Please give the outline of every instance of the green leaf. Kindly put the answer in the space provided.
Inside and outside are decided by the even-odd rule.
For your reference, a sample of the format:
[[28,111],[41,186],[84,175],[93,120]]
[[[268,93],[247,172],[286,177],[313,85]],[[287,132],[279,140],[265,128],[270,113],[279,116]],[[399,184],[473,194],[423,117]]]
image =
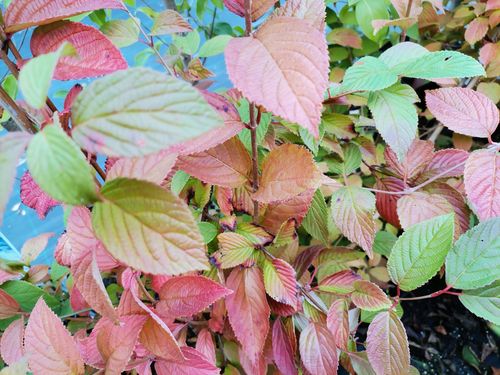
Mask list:
[[144,181],[122,178],[118,178],[105,183],[101,190],[103,201],[95,204],[92,214],[92,223],[97,236],[103,243],[108,251],[119,261],[133,268],[152,274],[175,275],[187,272],[208,269],[208,262],[203,241],[197,225],[187,205],[170,191],[152,183]]
[[391,252],[388,262],[388,269],[391,279],[394,283],[399,285],[402,290],[407,291],[413,290],[424,284],[437,273],[443,264],[446,256],[451,247],[454,233],[454,214],[447,214],[430,219],[417,224],[407,229],[398,239]]
[[492,283],[500,278],[500,216],[486,221],[482,222],[462,235],[448,254],[446,260],[446,278],[447,284],[459,289],[476,289]]
[[302,223],[302,225],[307,232],[315,239],[319,240],[327,246],[331,243],[332,234],[338,234],[338,230],[334,224],[323,195],[319,188],[315,193],[308,211]]
[[205,244],[209,243],[216,237],[218,232],[217,228],[214,224],[207,222],[199,222],[198,225],[199,230],[203,238]]
[[54,260],[51,266],[50,273],[51,280],[54,284],[65,275],[69,274],[70,270],[66,267],[61,265],[55,260]]
[[341,149],[343,149],[343,161],[333,160],[328,160],[328,166],[332,172],[340,175],[347,176],[357,170],[360,166],[362,158],[361,152],[359,146],[353,143],[351,143]]
[[386,257],[389,258],[393,247],[397,240],[397,237],[393,234],[389,232],[385,231],[380,231],[376,233],[374,242],[373,247],[373,251]]
[[229,35],[218,35],[206,41],[200,49],[199,53],[199,57],[207,57],[214,56],[220,54],[224,52],[226,46],[233,37]]
[[494,281],[494,283],[479,289],[465,291],[459,298],[463,305],[473,313],[480,317],[488,320],[497,325],[500,325],[500,280]]
[[368,106],[373,116],[377,129],[387,143],[396,153],[399,159],[402,160],[410,147],[417,133],[418,119],[417,111],[414,102],[418,100],[418,96],[410,86],[402,84],[396,84],[386,89],[370,93],[368,101]]
[[124,20],[118,19],[109,21],[102,25],[100,29],[117,47],[121,48],[129,46],[137,42],[139,38],[140,30],[135,21],[131,18]]
[[93,170],[87,162],[85,157],[79,148],[57,123],[47,126],[40,132],[35,135],[29,145],[27,152],[27,161],[29,170],[33,178],[44,191],[56,200],[73,205],[85,205],[97,201],[96,189]]
[[410,42],[405,42],[397,44],[383,52],[378,58],[383,62],[389,67],[391,71],[398,75],[404,75],[405,71],[403,70],[408,62],[424,56],[430,54],[429,50],[419,44]]
[[215,253],[213,257],[219,266],[223,269],[231,268],[239,265],[251,257],[255,249],[254,243],[241,234],[230,232],[225,232],[218,235],[219,247],[221,248]]
[[34,108],[39,109],[44,107],[56,66],[60,57],[71,55],[75,55],[76,51],[71,44],[65,42],[54,52],[38,56],[28,61],[22,68],[19,74],[19,86],[27,103]]
[[[1,85],[2,87],[7,93],[11,98],[15,99],[17,95],[18,91],[18,85],[17,80],[12,74],[8,74],[4,79]],[[0,117],[0,123],[1,123],[5,122],[11,118],[10,114],[4,107],[4,111]]]
[[159,72],[144,68],[133,68],[114,73],[91,83],[77,98],[73,108],[73,137],[78,144],[92,153],[101,153],[111,156],[142,156],[156,152],[175,144],[195,137],[216,127],[223,125],[223,120],[211,106],[207,103],[199,92],[189,84]]
[[174,193],[177,197],[186,185],[190,177],[190,175],[181,170],[178,170],[174,175],[172,178],[171,183],[171,189],[173,193]]
[[485,76],[486,74],[483,67],[478,61],[471,57],[456,51],[439,51],[432,52],[410,60],[405,63],[397,65],[398,74],[408,77],[432,80],[442,78],[459,78],[479,76]]
[[0,225],[2,222],[3,214],[11,194],[16,173],[16,169],[18,164],[19,159],[23,153],[30,139],[30,135],[23,133],[17,132],[13,133],[9,133],[0,137],[0,174],[2,182],[0,184]]
[[360,59],[346,71],[343,81],[342,86],[345,90],[353,91],[358,90],[372,91],[381,90],[390,86],[397,82],[398,77],[395,73],[391,72],[387,65],[377,58],[371,56],[367,56]]
[[[260,145],[264,139],[269,127],[272,117],[271,113],[265,112],[261,114],[261,118],[256,130],[257,138],[257,144]],[[243,123],[249,123],[249,104],[247,100],[243,98],[240,101],[238,108],[237,108]],[[251,151],[251,134],[250,130],[245,128],[238,135],[239,138],[244,145],[247,150]]]
[[198,31],[195,30],[188,33],[184,36],[174,35],[172,36],[173,44],[184,53],[188,55],[193,55],[198,49],[200,42],[200,37]]
[[0,288],[13,297],[19,304],[23,311],[30,312],[34,307],[39,298],[42,297],[50,308],[57,309],[61,303],[53,296],[45,292],[44,290],[25,281],[16,280],[14,281],[8,281],[1,285]]
[[372,21],[378,19],[389,19],[389,13],[385,0],[357,0],[355,12],[357,22],[366,36],[370,39],[378,42],[384,38],[387,33],[388,28],[382,28],[379,32],[374,35],[373,30]]

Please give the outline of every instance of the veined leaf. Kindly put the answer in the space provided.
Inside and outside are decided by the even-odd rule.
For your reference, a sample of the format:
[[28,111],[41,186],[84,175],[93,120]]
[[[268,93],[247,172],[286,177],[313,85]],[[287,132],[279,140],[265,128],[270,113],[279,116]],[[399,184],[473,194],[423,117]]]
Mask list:
[[200,57],[208,57],[217,55],[224,52],[226,47],[229,42],[233,37],[229,35],[218,35],[206,41],[200,49],[199,54]]
[[321,241],[326,245],[330,244],[330,239],[335,235],[335,231],[338,235],[338,230],[333,223],[333,219],[329,212],[328,207],[323,196],[319,188],[315,193],[308,211],[302,223],[302,225],[312,237]]
[[[255,21],[265,14],[274,3],[273,0],[256,0],[251,2],[251,15],[252,21]],[[224,0],[224,4],[227,8],[227,9],[236,14],[242,17],[246,16],[245,15],[245,4],[244,0]]]
[[332,333],[323,325],[319,323],[310,322],[305,329],[301,332],[299,345],[302,362],[306,368],[311,374],[320,375],[327,375],[336,374],[338,369],[338,357],[337,355],[335,339]]
[[132,18],[124,20],[118,19],[111,20],[105,23],[100,27],[100,31],[115,45],[119,48],[127,47],[135,43],[139,40],[140,29]]
[[264,283],[267,294],[277,301],[291,306],[295,309],[298,301],[297,296],[297,284],[295,271],[292,266],[282,259],[277,258],[271,261],[265,260],[263,268]]
[[434,154],[434,144],[430,141],[424,141],[417,138],[413,140],[413,141],[410,147],[404,156],[403,160],[399,161],[397,156],[391,148],[387,147],[384,152],[384,157],[387,164],[393,171],[397,173],[398,177],[405,181],[411,181],[416,177],[426,168],[433,158]]
[[476,315],[492,322],[498,326],[500,323],[500,317],[499,313],[500,309],[500,281],[497,281],[492,284],[482,288],[473,290],[466,290],[459,298],[464,306]]
[[447,284],[459,289],[473,289],[482,287],[500,279],[500,259],[498,255],[500,252],[500,217],[496,217],[480,223],[475,227],[468,231],[460,237],[448,254],[446,260],[446,278]]
[[27,145],[31,138],[29,134],[15,132],[5,135],[0,138],[0,174],[2,177],[2,182],[0,185],[0,224],[2,223],[3,215],[6,206],[10,197],[16,173],[17,164]]
[[287,320],[283,321],[279,318],[274,321],[272,332],[272,340],[273,346],[272,346],[274,358],[277,367],[283,374],[290,375],[297,375],[298,372],[295,363],[295,356],[297,347],[295,333],[292,320]]
[[390,307],[392,303],[385,293],[375,284],[368,281],[362,280],[358,280],[353,283],[354,290],[351,295],[352,302],[358,307],[364,310],[371,311],[375,311]]
[[408,150],[409,150],[417,132],[418,118],[416,107],[413,103],[415,102],[414,91],[407,85],[397,84],[387,89],[370,93],[368,102],[368,106],[374,118],[376,127],[384,139],[394,151],[397,155],[401,161]]
[[366,343],[368,358],[376,374],[381,375],[399,375],[408,373],[410,365],[410,357],[408,340],[405,329],[402,323],[395,313],[391,311],[379,313],[370,324],[367,333],[367,343]]
[[357,0],[355,12],[356,20],[365,35],[371,40],[378,41],[384,37],[387,33],[381,31],[374,33],[372,22],[372,20],[381,19],[389,19],[389,14],[385,0]]
[[333,301],[328,311],[327,320],[327,326],[330,331],[334,336],[336,345],[339,348],[343,350],[348,350],[348,343],[350,330],[349,326],[348,309],[348,302],[344,299],[338,299]]
[[[294,122],[307,129],[318,139],[319,134],[318,127],[320,121],[323,95],[328,85],[328,57],[325,38],[323,34],[305,20],[288,17],[274,17],[266,22],[252,37],[236,38],[231,40],[226,48],[225,55],[228,74],[235,87],[241,91],[243,95],[251,101],[263,106],[268,110],[289,121]],[[257,60],[262,62],[257,65],[251,62]],[[286,102],[279,99],[287,97]]]
[[354,90],[377,91],[392,86],[398,80],[398,76],[392,72],[386,64],[379,59],[371,56],[367,56],[360,59],[349,68],[346,71],[342,85],[343,89],[350,91]]
[[189,375],[216,375],[220,374],[220,369],[215,366],[214,364],[209,362],[205,356],[195,349],[184,345],[181,349],[182,353],[185,358],[184,360],[171,360],[169,361],[162,359],[155,362],[154,367],[158,375],[182,374]]
[[40,255],[44,251],[48,244],[49,239],[56,234],[52,232],[47,232],[49,233],[44,233],[32,238],[28,239],[23,245],[21,249],[21,261],[28,265]]
[[478,216],[480,220],[486,220],[490,218],[500,216],[500,152],[493,150],[476,150],[470,154],[465,166],[464,178],[465,190],[474,210]]
[[398,239],[391,252],[388,262],[388,268],[389,274],[393,282],[399,285],[402,290],[407,291],[414,290],[425,283],[436,274],[443,264],[446,256],[452,244],[454,232],[454,214],[449,214],[430,219],[417,224],[407,229]]
[[285,16],[299,18],[305,20],[322,32],[324,31],[326,14],[325,9],[325,4],[324,0],[292,0],[285,2],[284,6],[276,9],[274,13],[279,16]]
[[0,288],[0,319],[7,319],[17,315],[20,310],[20,306],[18,302],[11,296],[6,292]]
[[465,40],[470,44],[473,45],[477,42],[484,38],[488,31],[489,25],[488,18],[482,17],[478,17],[473,20],[469,23],[464,35]]
[[34,180],[28,170],[23,175],[21,179],[20,190],[20,194],[21,202],[28,207],[33,209],[37,212],[39,219],[44,219],[49,211],[54,207],[60,205],[60,203],[52,198],[40,188],[40,187]]
[[14,298],[19,304],[23,311],[29,312],[33,309],[40,297],[42,297],[49,307],[56,310],[59,306],[59,302],[56,298],[40,288],[28,282],[20,280],[11,280],[3,283],[0,288]]
[[214,258],[217,263],[222,269],[231,268],[241,264],[244,262],[253,254],[255,247],[254,243],[241,234],[230,232],[226,232],[218,235],[220,250],[214,254]]
[[94,202],[98,199],[96,193],[93,170],[76,144],[66,134],[57,123],[47,126],[33,137],[27,151],[27,163],[32,176],[36,183],[53,198],[62,202],[74,205],[83,205]]
[[189,32],[193,30],[189,23],[176,11],[171,9],[166,10],[161,12],[154,18],[154,23],[150,35],[160,35],[171,34],[176,33]]
[[133,68],[123,71],[119,71],[91,83],[77,98],[72,108],[73,130],[72,135],[76,142],[91,153],[102,153],[108,156],[123,156],[127,157],[142,156],[156,152],[178,143],[195,137],[214,128],[223,125],[223,120],[211,106],[207,103],[199,92],[187,83],[146,68]]
[[[431,194],[427,192],[418,191],[410,194],[407,194],[398,199],[397,205],[397,209],[399,220],[403,229],[407,229],[420,222],[434,218],[454,211],[452,206],[445,197],[437,194]],[[459,229],[457,220],[456,230]]]
[[417,182],[425,181],[438,175],[442,178],[457,177],[462,176],[464,172],[464,166],[463,164],[467,159],[469,155],[466,151],[458,149],[443,149],[434,153],[429,163],[425,167],[422,172],[418,177]]
[[392,72],[398,75],[404,75],[405,71],[404,70],[405,65],[410,61],[414,61],[416,59],[429,54],[429,50],[419,44],[410,42],[403,42],[395,45],[383,52],[378,58],[383,62],[389,67]]
[[2,335],[0,343],[0,354],[2,358],[7,365],[12,365],[16,362],[22,359],[25,353],[24,346],[24,336],[25,330],[24,323],[24,319],[25,318],[21,317],[10,324],[5,330]]
[[375,197],[371,192],[354,186],[350,186],[341,188],[333,193],[331,201],[331,212],[335,223],[343,234],[352,241],[360,245],[370,258],[372,257],[372,247],[375,234],[375,223],[373,217],[375,209]]
[[351,270],[344,270],[331,275],[326,277],[321,280],[318,288],[322,291],[329,292],[337,294],[348,294],[354,291],[354,282],[361,280],[360,276]]
[[190,211],[185,203],[169,191],[151,183],[143,181],[118,178],[106,183],[101,190],[103,201],[96,204],[92,213],[93,226],[97,236],[104,244],[109,252],[118,260],[136,269],[153,274],[164,274],[173,275],[196,270],[203,270],[208,268],[208,260],[205,253],[205,247],[197,226]]

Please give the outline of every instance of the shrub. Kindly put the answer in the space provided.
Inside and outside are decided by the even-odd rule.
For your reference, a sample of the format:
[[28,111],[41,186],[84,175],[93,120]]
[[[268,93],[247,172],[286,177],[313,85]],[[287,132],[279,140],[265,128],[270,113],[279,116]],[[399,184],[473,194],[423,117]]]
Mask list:
[[[500,148],[493,138],[499,120],[498,103],[498,1],[473,2],[390,0],[350,0],[346,2],[315,0],[288,0],[281,5],[273,0],[198,0],[193,8],[186,2],[161,12],[126,1],[12,0],[3,14],[1,59],[10,71],[1,88],[2,122],[10,132],[0,138],[0,211],[5,211],[20,158],[26,157],[28,170],[21,179],[20,199],[43,219],[52,207],[63,205],[66,231],[58,236],[54,263],[49,267],[35,262],[55,233],[43,233],[25,242],[18,261],[2,260],[0,274],[1,357],[8,368],[1,373],[69,374],[118,373],[159,374],[266,374],[335,374],[342,367],[351,374],[418,374],[411,364],[408,337],[401,319],[401,302],[452,295],[477,316],[499,325],[500,254]],[[212,73],[205,65],[223,52],[232,90],[210,89]],[[61,80],[75,83],[64,95],[64,106],[48,98]],[[30,28],[31,60],[20,54],[18,36]],[[424,296],[417,289],[433,278],[442,279],[444,287]],[[241,17],[233,28],[218,16],[223,8]],[[130,67],[120,49],[132,46],[136,67]],[[147,62],[158,69],[139,67]]]

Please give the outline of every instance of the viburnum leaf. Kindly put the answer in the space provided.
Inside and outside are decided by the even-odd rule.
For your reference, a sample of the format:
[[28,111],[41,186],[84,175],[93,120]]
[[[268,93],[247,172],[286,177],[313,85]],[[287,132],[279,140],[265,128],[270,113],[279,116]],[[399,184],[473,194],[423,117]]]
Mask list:
[[478,216],[480,220],[486,220],[490,218],[500,216],[500,153],[495,150],[476,150],[470,154],[465,166],[464,178],[465,190],[475,212]]
[[103,243],[108,251],[118,260],[136,269],[153,274],[166,274],[173,275],[196,270],[203,270],[208,268],[208,260],[205,253],[205,247],[197,226],[190,211],[185,203],[168,190],[162,188],[149,182],[122,178],[118,178],[108,182],[102,187],[101,192],[104,201],[96,203],[94,207],[92,221],[96,235]]
[[200,57],[209,57],[217,55],[224,52],[225,48],[229,42],[233,37],[229,35],[223,34],[225,35],[218,35],[206,41],[200,49],[199,54]]
[[351,295],[352,302],[358,307],[364,310],[369,311],[377,311],[385,308],[389,308],[392,304],[390,300],[384,292],[375,284],[368,281],[362,280],[358,280],[353,283],[354,290]]
[[267,335],[269,330],[269,323],[270,309],[267,302],[262,272],[260,269],[254,266],[249,268],[234,268],[230,274],[226,281],[226,286],[234,292],[225,298],[229,321],[237,338],[250,361],[255,362],[262,353]]
[[350,240],[360,245],[370,258],[372,257],[372,248],[375,235],[375,222],[373,218],[375,211],[375,197],[371,192],[354,186],[350,186],[341,188],[333,193],[331,201],[331,212],[335,223],[342,233]]
[[338,230],[333,223],[333,219],[329,212],[325,199],[320,189],[318,189],[314,194],[310,207],[302,223],[303,228],[314,238],[319,240],[326,245],[329,245],[331,241],[331,237],[338,233]]
[[454,149],[443,149],[434,153],[431,160],[425,167],[418,177],[417,181],[422,182],[439,175],[442,178],[457,177],[463,175],[464,171],[464,164],[470,154],[464,150]]
[[328,311],[327,318],[327,326],[330,331],[333,335],[335,340],[336,346],[340,349],[348,351],[348,344],[350,329],[349,329],[348,306],[346,299],[338,299],[333,301]]
[[254,195],[255,199],[261,202],[268,203],[290,199],[308,190],[318,188],[320,183],[322,175],[314,161],[312,154],[306,148],[292,144],[285,144],[271,151],[265,160],[262,166],[262,174],[259,189]]
[[79,0],[13,0],[5,12],[4,17],[6,28],[6,32],[10,33],[24,29],[33,26],[46,24],[74,16],[79,14],[101,9],[125,9],[124,5],[121,0],[88,0],[83,2]]
[[376,19],[372,21],[372,25],[374,33],[377,33],[385,27],[394,26],[400,27],[402,29],[406,30],[410,27],[417,22],[417,19],[413,17],[402,17],[404,18],[392,19],[394,20],[380,19]]
[[23,65],[19,74],[19,86],[27,103],[35,109],[41,109],[44,107],[50,87],[59,59],[65,56],[75,56],[76,52],[75,48],[64,40],[56,49],[50,52],[36,56]]
[[28,239],[23,245],[21,249],[21,261],[28,265],[40,255],[43,251],[47,247],[49,239],[55,235],[52,231],[47,233],[44,233],[32,238]]
[[482,17],[478,17],[471,21],[468,25],[464,35],[465,39],[469,44],[473,45],[477,42],[483,39],[488,31],[489,27],[489,23],[488,18]]
[[[403,229],[407,229],[416,224],[429,219],[452,212],[454,212],[452,205],[442,196],[421,191],[417,191],[410,194],[407,194],[398,199],[397,205],[397,209],[399,220]],[[459,229],[457,224],[457,230]]]
[[387,147],[384,152],[384,157],[387,164],[398,176],[400,178],[405,181],[409,181],[413,179],[421,173],[426,168],[433,158],[434,152],[434,146],[432,142],[418,139],[414,139],[404,158],[400,163],[397,156],[391,148]]
[[393,375],[407,374],[410,366],[410,356],[408,340],[404,326],[396,314],[392,311],[378,313],[370,324],[368,328],[366,345],[368,358],[376,374]]
[[498,312],[500,309],[500,281],[498,280],[494,282],[494,283],[479,289],[469,290],[463,291],[465,292],[458,297],[464,306],[476,315],[480,317],[488,320],[497,325],[500,324],[500,318]]
[[361,38],[358,33],[354,30],[349,28],[336,28],[327,34],[327,40],[329,43],[336,44],[347,47],[350,47],[358,49],[362,49],[362,42]]
[[[375,32],[372,25],[372,20],[377,19],[389,19],[389,14],[386,1],[380,0],[356,0],[355,16],[356,20],[364,34],[371,40],[378,42],[385,36],[387,32]],[[349,4],[354,3],[352,0]]]
[[200,135],[223,124],[222,119],[212,107],[208,105],[199,92],[187,83],[147,68],[134,68],[123,71],[118,71],[95,81],[85,88],[75,101],[72,111],[73,128],[72,135],[78,144],[92,153],[102,153],[108,156],[125,157],[144,156],[161,150],[180,142]]
[[398,76],[392,72],[386,64],[379,59],[371,56],[367,56],[360,59],[349,68],[346,70],[342,85],[343,89],[350,91],[358,90],[375,91],[390,87],[397,82]]
[[136,23],[134,19],[130,18],[128,19],[115,19],[105,22],[100,28],[100,30],[116,47],[121,48],[127,47],[135,43],[139,40],[140,30]]
[[447,255],[446,262],[446,278],[447,284],[459,289],[476,289],[490,284],[496,280],[500,279],[500,260],[498,256],[500,249],[500,217],[496,217],[482,222],[461,236]]
[[418,99],[414,91],[410,86],[402,84],[397,84],[385,89],[370,93],[368,101],[368,106],[372,114],[375,121],[375,126],[386,142],[396,154],[399,160],[402,160],[410,148],[416,135],[418,122],[417,110],[414,104]]
[[186,276],[180,276],[171,278],[164,283],[159,293],[160,301],[157,306],[162,316],[175,318],[189,316],[196,314],[205,309],[219,299],[229,295],[232,291],[219,284],[214,281],[203,276],[188,275]]
[[155,315],[148,318],[141,330],[139,338],[141,344],[155,355],[161,358],[171,360],[183,360],[182,354],[175,339],[168,326],[163,321],[161,318]]
[[242,143],[237,137],[233,137],[225,142],[206,151],[184,156],[179,156],[177,166],[182,170],[206,183],[223,187],[234,188],[244,185],[248,180],[252,167],[250,155]]
[[28,312],[32,311],[41,296],[51,309],[56,309],[60,307],[59,300],[39,287],[23,280],[11,280],[1,284],[1,289],[6,292],[15,299],[20,306],[22,310]]
[[287,326],[283,323],[281,319],[276,319],[273,324],[272,334],[273,352],[274,360],[277,367],[284,375],[297,375],[297,369],[295,363],[296,342],[295,333],[293,330],[293,323],[288,325],[289,328],[292,324],[292,329],[287,330]]
[[62,202],[74,205],[83,205],[95,202],[97,198],[93,172],[91,167],[87,162],[84,155],[75,143],[66,134],[58,124],[48,125],[35,135],[29,145],[27,152],[27,161],[29,170],[36,183],[53,198]]
[[398,239],[396,243],[393,247],[387,264],[390,277],[394,283],[399,285],[402,290],[407,291],[414,290],[425,283],[436,274],[443,264],[446,256],[452,245],[454,230],[454,214],[447,214],[430,219],[419,223],[407,229]]
[[157,374],[160,375],[169,375],[173,374],[186,375],[216,375],[220,374],[220,369],[213,364],[209,362],[205,356],[195,349],[187,346],[185,346],[180,348],[186,360],[178,361],[172,361],[160,360],[156,361],[154,366]]
[[167,150],[163,150],[143,157],[131,158],[121,158],[116,161],[108,172],[106,179],[109,180],[120,177],[124,177],[143,180],[157,184],[161,184],[175,165],[178,155]]
[[33,56],[37,56],[57,51],[57,50],[63,43],[68,42],[73,46],[76,52],[76,56],[62,56],[58,61],[54,74],[54,79],[61,80],[68,80],[95,77],[111,73],[118,70],[126,69],[129,66],[118,48],[103,34],[98,30],[93,27],[85,25],[81,23],[65,21],[59,22],[40,27],[35,30],[31,39],[31,49]]
[[243,235],[231,232],[226,232],[218,235],[219,249],[213,256],[218,265],[223,269],[232,268],[241,264],[247,260],[254,252],[255,248],[255,244]]
[[23,204],[33,209],[37,212],[39,218],[44,219],[46,215],[50,210],[52,208],[59,205],[60,203],[52,198],[41,189],[38,185],[33,179],[28,170],[23,175],[21,179],[20,190],[20,197]]
[[356,374],[371,375],[377,375],[373,369],[368,359],[366,351],[361,352],[354,352],[356,353],[350,352],[348,354],[349,358],[351,361],[352,366]]
[[354,282],[362,279],[360,276],[354,272],[350,270],[344,270],[324,278],[320,281],[319,288],[322,291],[329,292],[337,294],[346,294],[350,293],[354,291]]
[[[392,225],[398,228],[401,228],[397,211],[397,201],[403,195],[376,193],[376,208],[382,218]],[[398,178],[390,176],[381,178],[377,178],[375,187],[376,189],[393,192],[400,192],[405,190],[406,186],[402,180]]]
[[427,49],[419,44],[410,42],[403,42],[395,45],[389,48],[382,53],[378,58],[383,62],[389,67],[392,72],[398,75],[402,75],[406,72],[402,69],[408,61],[411,61],[426,55],[430,53]]
[[71,374],[84,375],[84,363],[75,342],[58,317],[50,309],[41,297],[31,313],[25,332],[25,352],[27,356],[30,369],[36,374],[56,374],[64,375]]
[[[234,85],[249,100],[263,106],[269,111],[289,121],[294,122],[305,128],[317,138],[319,134],[318,127],[320,121],[323,95],[328,85],[328,57],[325,38],[323,34],[305,20],[289,17],[273,17],[260,27],[256,33],[249,37],[232,39],[227,46],[225,52],[226,63],[229,76]],[[262,61],[259,65],[252,64],[255,60]],[[287,98],[286,102],[279,98]]]
[[13,297],[3,290],[0,289],[0,319],[6,319],[16,315],[20,310],[20,305]]
[[24,318],[22,317],[14,321],[6,328],[2,335],[0,342],[0,354],[4,362],[8,365],[12,365],[16,362],[20,360],[24,357],[24,334],[25,330],[24,323]]
[[[271,7],[274,4],[273,0],[256,0],[251,2],[251,15],[252,21],[255,21],[265,14]],[[245,17],[245,0],[224,0],[224,4],[227,9],[241,17]]]
[[208,328],[204,328],[199,331],[197,338],[196,346],[196,350],[200,353],[212,364],[216,365],[216,349],[212,335]]
[[495,104],[486,95],[468,88],[455,88],[443,88],[426,92],[426,103],[428,108],[437,119],[450,129],[458,133],[475,137],[491,137],[497,127],[499,120],[499,112]]
[[281,303],[289,305],[295,308],[298,302],[297,295],[297,284],[295,271],[292,266],[282,259],[276,258],[271,261],[265,260],[263,267],[264,283],[267,294],[277,301]]
[[3,214],[11,194],[18,162],[26,147],[31,138],[31,136],[25,133],[15,132],[4,135],[0,138],[0,174],[2,177],[2,182],[0,185],[0,225],[2,222]]
[[302,362],[307,370],[312,374],[319,375],[326,375],[337,374],[337,371],[339,362],[337,354],[335,339],[333,335],[322,323],[310,322],[302,332],[301,331],[299,345]]
[[150,35],[161,35],[177,33],[189,32],[193,30],[189,23],[176,11],[171,9],[168,9],[161,12],[154,18],[154,22],[151,30]]
[[282,6],[276,9],[274,13],[278,16],[285,16],[298,18],[306,20],[308,22],[320,31],[323,32],[325,27],[326,9],[324,0],[289,0]]
[[118,322],[118,316],[109,297],[102,279],[97,263],[94,251],[90,250],[75,259],[71,267],[71,272],[73,276],[75,285],[87,303],[99,314],[108,318],[113,321]]

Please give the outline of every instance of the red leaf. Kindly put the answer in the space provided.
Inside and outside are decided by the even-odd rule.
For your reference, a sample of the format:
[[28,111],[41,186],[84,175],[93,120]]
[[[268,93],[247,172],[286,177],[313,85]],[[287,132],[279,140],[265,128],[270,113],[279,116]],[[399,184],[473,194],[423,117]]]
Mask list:
[[216,350],[213,338],[209,330],[204,328],[198,332],[196,344],[196,350],[202,354],[203,354],[206,359],[212,364],[216,365]]
[[432,114],[447,127],[453,131],[458,133],[475,137],[491,137],[497,126],[499,121],[499,112],[495,104],[485,95],[468,88],[458,88],[443,88],[426,92],[426,99],[427,105]]
[[220,369],[211,364],[203,355],[196,350],[190,347],[185,346],[181,348],[183,356],[187,359],[184,361],[175,361],[158,360],[155,364],[155,369],[158,375],[216,375],[220,374]]
[[0,269],[0,285],[7,281],[12,280],[18,278],[21,274],[16,273],[12,273],[2,269]]
[[158,304],[158,308],[162,316],[177,317],[193,315],[205,309],[219,299],[229,295],[232,291],[204,276],[179,276],[171,278],[164,283],[160,291],[160,301]]
[[75,84],[70,90],[66,96],[65,98],[64,105],[64,111],[69,112],[67,111],[71,111],[71,109],[75,101],[78,96],[83,90],[83,86],[79,84]]
[[121,0],[88,0],[84,1],[78,0],[12,0],[4,15],[4,19],[6,27],[6,32],[10,33],[36,25],[41,25],[51,23],[56,21],[83,13],[105,8],[112,9],[125,9]]
[[266,291],[270,297],[281,303],[287,304],[295,308],[297,305],[297,284],[295,271],[292,266],[282,259],[277,258],[269,262],[264,263],[263,271],[264,273],[264,280]]
[[71,245],[67,233],[63,233],[59,238],[54,252],[54,256],[57,262],[61,265],[69,267],[71,264]]
[[251,361],[255,362],[261,354],[264,347],[266,337],[269,330],[269,322],[270,310],[266,300],[266,295],[264,286],[262,273],[260,269],[256,267],[246,268],[237,268],[233,269],[226,281],[226,286],[235,292],[226,297],[226,305],[228,313],[229,321],[239,342]]
[[20,306],[18,302],[10,295],[6,292],[0,288],[0,319],[6,319],[16,315],[20,310]]
[[40,188],[33,179],[30,173],[27,170],[21,178],[20,193],[20,197],[23,204],[33,209],[35,209],[40,219],[44,219],[46,215],[52,207],[58,206],[60,203],[52,198],[44,192]]
[[384,154],[387,163],[390,168],[396,172],[398,176],[405,181],[408,181],[417,176],[431,161],[433,157],[434,146],[432,142],[415,139],[412,143],[403,161],[404,162],[399,162],[397,156],[390,147],[386,147]]
[[308,326],[301,332],[300,339],[300,352],[302,361],[307,370],[312,374],[317,375],[328,375],[337,374],[338,364],[338,358],[336,349],[336,345],[334,337],[330,331],[320,323],[310,322]]
[[276,366],[283,375],[294,375],[298,374],[295,362],[296,341],[295,346],[291,343],[296,340],[293,329],[288,331],[293,334],[293,338],[289,335],[280,319],[276,319],[273,325],[272,336],[272,341],[273,355]]
[[432,159],[419,176],[416,182],[422,182],[439,175],[442,178],[457,177],[462,175],[464,171],[464,162],[468,159],[469,153],[465,151],[457,149],[445,149],[437,151],[433,156]]
[[370,311],[375,311],[390,307],[392,303],[385,293],[375,284],[368,281],[362,280],[353,282],[354,290],[351,296],[352,302],[358,307],[365,310]]
[[84,364],[77,347],[71,336],[64,326],[60,319],[53,313],[42,298],[40,298],[31,313],[25,332],[25,350],[30,368],[35,375],[51,374],[56,375],[78,374],[80,375],[84,374]]
[[121,53],[109,39],[97,29],[80,23],[66,21],[63,21],[37,28],[33,34],[31,41],[31,50],[34,56],[38,56],[44,54],[56,51],[64,42],[69,42],[76,50],[77,56],[64,56],[60,58],[54,73],[54,79],[61,80],[68,80],[95,77],[111,73],[118,70],[122,70],[128,67],[127,63]]
[[464,176],[465,190],[474,210],[481,221],[494,217],[500,216],[500,153],[495,150],[475,150],[469,157],[466,163]]
[[[397,195],[380,193],[376,193],[376,208],[382,218],[392,225],[398,228],[401,228],[397,211],[397,202],[401,195]],[[398,178],[390,176],[378,179],[375,185],[376,189],[394,192],[405,190],[405,184]]]
[[1,337],[0,346],[0,354],[4,361],[7,365],[11,365],[20,360],[24,355],[24,320],[21,316],[21,318],[14,321],[7,327]]
[[[268,11],[275,2],[272,0],[254,0],[250,3],[251,5],[251,13],[252,21],[256,21],[258,19]],[[224,0],[224,4],[227,8],[227,9],[241,17],[245,17],[245,0]]]
[[349,330],[348,305],[345,299],[339,299],[334,301],[333,301],[328,311],[327,318],[327,326],[331,333],[333,334],[337,347],[345,351],[349,350],[347,348],[349,336]]

